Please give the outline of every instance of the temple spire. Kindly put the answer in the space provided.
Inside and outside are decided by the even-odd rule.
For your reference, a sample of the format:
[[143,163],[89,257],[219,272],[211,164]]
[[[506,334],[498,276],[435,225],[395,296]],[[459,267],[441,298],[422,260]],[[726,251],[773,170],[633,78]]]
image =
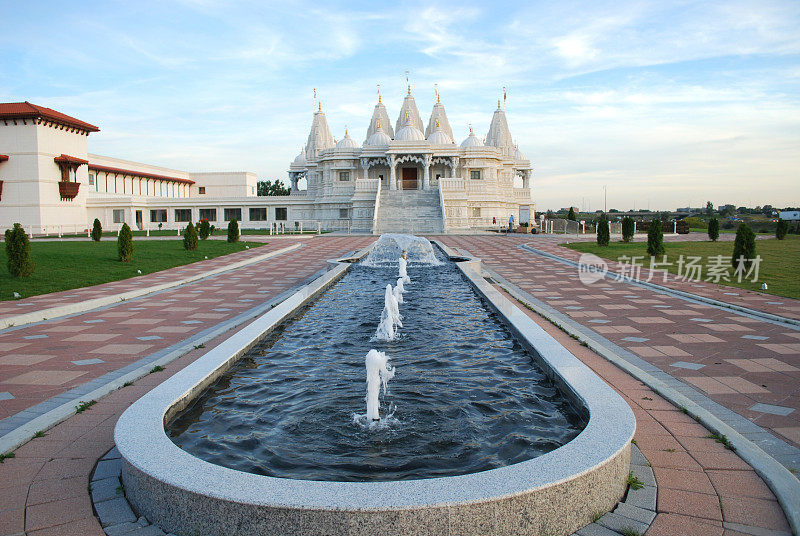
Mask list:
[[438,122],[443,131],[452,139],[454,139],[452,130],[443,105],[441,103],[437,85],[436,90],[437,101],[434,105],[431,114],[425,133],[426,140],[434,130],[436,123]]
[[384,125],[383,130],[390,138],[394,138],[394,132],[391,126],[391,123],[386,109],[384,105],[381,101],[380,89],[380,85],[378,85],[378,101],[375,106],[367,132],[365,140],[368,140],[378,129],[380,125]]

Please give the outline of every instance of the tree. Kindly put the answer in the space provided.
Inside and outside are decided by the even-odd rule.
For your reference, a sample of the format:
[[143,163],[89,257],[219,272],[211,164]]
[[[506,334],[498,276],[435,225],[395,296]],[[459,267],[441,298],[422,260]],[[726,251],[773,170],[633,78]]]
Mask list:
[[257,196],[277,196],[290,195],[290,189],[284,187],[282,182],[278,179],[273,180],[275,181],[261,181],[257,182]]
[[622,237],[624,242],[631,242],[634,236],[635,230],[635,223],[632,217],[627,217],[623,218],[622,223]]
[[134,247],[131,230],[127,223],[123,223],[118,236],[118,252],[119,260],[123,262],[127,262],[131,261],[134,253]]
[[662,255],[665,253],[665,249],[663,241],[663,235],[662,224],[659,219],[654,219],[650,224],[648,231],[648,238],[647,253],[652,257]]
[[232,243],[239,241],[239,235],[240,237],[238,222],[236,219],[232,219],[229,223],[228,228],[227,242]]
[[779,219],[777,224],[776,231],[776,238],[779,240],[783,240],[788,232],[789,226],[788,221],[783,219]]
[[751,228],[743,221],[737,229],[732,258],[732,264],[734,268],[738,268],[741,259],[748,269],[756,255],[755,235]]
[[709,217],[713,216],[714,212],[714,206],[712,202],[711,201],[707,201],[706,206],[706,213]]
[[193,251],[197,249],[198,243],[198,234],[194,225],[190,221],[184,231],[183,238],[183,244],[184,248],[188,251]]
[[719,221],[716,217],[712,217],[708,223],[708,236],[712,241],[716,241],[719,237],[719,232],[720,226]]
[[99,242],[102,236],[102,227],[100,221],[96,218],[93,223],[93,227],[91,233],[91,237],[94,241]]
[[597,244],[600,246],[608,246],[610,241],[610,226],[609,221],[605,213],[602,213],[597,225]]
[[554,217],[553,211],[551,210],[547,210],[546,217],[546,219],[553,219]]
[[569,210],[567,217],[567,219],[573,221],[577,221],[576,215],[573,207],[570,207]]
[[211,227],[209,221],[206,219],[202,219],[198,224],[197,228],[199,237],[202,240],[206,240],[210,236],[211,232]]
[[30,245],[27,234],[19,223],[15,223],[12,229],[5,230],[5,245],[8,269],[11,275],[18,278],[31,276],[35,269],[35,264],[31,261],[30,254]]

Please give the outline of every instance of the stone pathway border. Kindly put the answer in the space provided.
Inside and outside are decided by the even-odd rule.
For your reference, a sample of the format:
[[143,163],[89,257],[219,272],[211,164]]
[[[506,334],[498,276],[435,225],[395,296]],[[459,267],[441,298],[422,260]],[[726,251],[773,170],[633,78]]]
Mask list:
[[[713,402],[662,371],[587,329],[529,294],[484,265],[483,270],[516,299],[583,342],[592,350],[642,382],[677,407],[681,408],[711,431],[721,436],[725,436],[736,449],[736,453],[750,465],[774,492],[795,534],[800,534],[800,481],[784,466],[762,449],[731,426],[732,421],[743,421],[752,426],[756,426],[737,414]],[[695,395],[689,398],[687,391],[692,391]],[[717,416],[718,411],[725,416]],[[622,353],[629,354],[623,358]]]
[[[616,272],[610,271],[604,274],[604,278],[612,278],[618,280],[624,280],[631,284],[648,288],[657,292],[706,304],[721,308],[728,309],[736,313],[743,314],[771,322],[786,325],[793,328],[800,328],[800,320],[777,315],[754,309],[749,308],[680,290],[633,278],[624,278]],[[523,243],[519,247],[532,253],[543,256],[570,266],[579,267],[580,263],[535,248]]]
[[297,243],[287,247],[204,272],[185,278],[145,288],[83,301],[77,303],[59,306],[9,317],[0,318],[0,330],[11,327],[29,324],[84,312],[101,307],[133,299],[179,286],[225,272],[236,269],[286,253],[302,247],[304,244]]
[[[165,536],[165,532],[148,521],[144,516],[137,516],[125,496],[121,478],[121,455],[115,446],[104,455],[93,470],[89,487],[94,509],[107,536]],[[629,487],[623,500],[619,502],[613,511],[605,514],[596,521],[575,532],[572,536],[622,536],[623,530],[634,530],[641,534],[646,533],[656,516],[657,487],[653,471],[649,463],[636,445],[631,445],[631,473],[642,483],[642,487],[635,490]],[[175,536],[171,532],[168,536]]]
[[[178,343],[142,358],[124,367],[107,373],[60,395],[27,409],[24,415],[18,414],[3,420],[5,431],[0,428],[0,453],[6,453],[29,441],[38,431],[47,429],[75,414],[76,408],[80,403],[95,400],[113,391],[150,373],[155,366],[163,366],[173,361],[193,349],[215,338],[221,334],[273,308],[306,284],[307,280],[282,292],[270,300],[237,316],[191,336]],[[311,280],[316,279],[325,269],[311,276]],[[29,417],[32,412],[35,416]]]

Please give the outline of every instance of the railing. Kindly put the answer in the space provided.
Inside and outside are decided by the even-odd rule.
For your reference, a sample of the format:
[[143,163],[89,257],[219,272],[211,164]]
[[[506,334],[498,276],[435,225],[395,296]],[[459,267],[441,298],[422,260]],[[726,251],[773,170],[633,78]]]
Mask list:
[[562,219],[545,219],[541,225],[539,232],[551,234],[570,234],[574,235],[585,234],[586,228],[577,221]]
[[465,179],[461,178],[445,178],[443,177],[439,179],[441,188],[443,190],[449,191],[452,190],[466,190],[466,183]]
[[380,200],[382,188],[381,182],[378,178],[377,182],[375,202],[373,212],[372,233],[374,234],[376,230],[377,226],[378,216],[380,204]]
[[380,186],[380,179],[359,179],[355,181],[355,192],[369,192],[379,190]]
[[524,200],[529,202],[531,199],[531,192],[530,188],[514,188],[514,196],[515,200]]
[[442,180],[440,180],[439,183],[438,188],[440,207],[441,211],[442,231],[446,231],[448,227],[445,206],[443,191]]

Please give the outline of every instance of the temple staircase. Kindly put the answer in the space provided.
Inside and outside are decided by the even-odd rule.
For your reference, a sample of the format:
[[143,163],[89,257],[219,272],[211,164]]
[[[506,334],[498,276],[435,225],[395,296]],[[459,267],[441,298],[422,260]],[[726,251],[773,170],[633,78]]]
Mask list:
[[382,189],[380,193],[378,212],[373,231],[374,234],[393,233],[423,234],[442,233],[444,228],[440,199],[438,190],[396,190]]

